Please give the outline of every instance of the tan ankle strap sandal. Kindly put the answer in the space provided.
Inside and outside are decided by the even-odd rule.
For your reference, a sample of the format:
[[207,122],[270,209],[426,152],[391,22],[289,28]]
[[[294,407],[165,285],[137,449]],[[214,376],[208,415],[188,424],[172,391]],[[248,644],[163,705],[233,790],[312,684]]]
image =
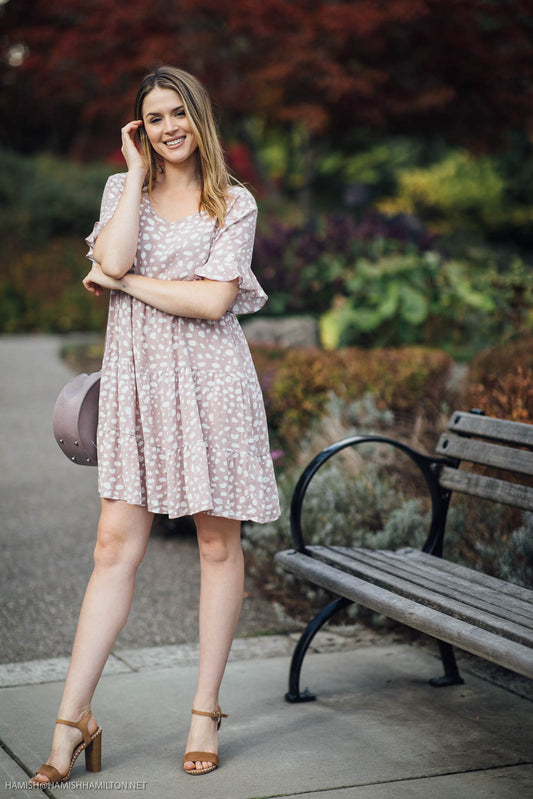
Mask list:
[[[67,771],[63,775],[52,765],[44,763],[37,771],[34,777],[30,782],[31,787],[46,787],[54,784],[68,782],[76,760],[81,752],[85,750],[86,771],[96,773],[101,770],[101,751],[102,729],[98,726],[93,734],[89,734],[88,725],[91,715],[91,710],[87,709],[78,722],[74,722],[57,718],[56,723],[76,728],[83,734],[83,741],[74,748]],[[41,774],[48,779],[44,782],[36,779],[37,774]]]
[[[220,763],[219,757],[215,753],[195,751],[186,752],[183,758],[184,769],[187,774],[194,775],[199,775],[208,773],[216,769]],[[227,718],[229,715],[222,713],[219,705],[216,711],[209,712],[207,711],[200,711],[193,708],[191,712],[195,715],[209,717],[216,722],[217,727],[217,731],[220,729],[222,718]],[[195,763],[202,762],[207,762],[213,764],[205,768],[201,768],[185,769],[185,762],[191,762]]]

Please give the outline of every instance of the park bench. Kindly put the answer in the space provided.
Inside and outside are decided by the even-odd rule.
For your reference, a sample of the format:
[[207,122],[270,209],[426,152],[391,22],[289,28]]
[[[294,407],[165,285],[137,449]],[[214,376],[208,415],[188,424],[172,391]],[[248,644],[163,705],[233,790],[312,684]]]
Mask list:
[[[533,679],[533,591],[443,559],[443,547],[447,514],[452,491],[496,501],[526,511],[533,511],[533,425],[491,418],[474,411],[453,413],[438,443],[435,456],[427,456],[401,442],[378,435],[365,435],[347,438],[326,448],[313,459],[302,473],[293,494],[290,520],[294,549],[276,553],[275,559],[284,569],[333,593],[337,598],[315,616],[301,635],[291,661],[287,702],[307,701],[316,698],[308,690],[300,691],[300,673],[305,655],[315,635],[340,609],[356,603],[437,639],[445,674],[429,681],[434,687],[463,683],[455,659],[454,646]],[[313,477],[330,458],[343,450],[372,442],[393,447],[403,452],[421,473],[428,490],[432,509],[429,533],[422,549],[404,548],[397,551],[375,550],[360,547],[310,546],[304,543],[301,518],[304,498]]]

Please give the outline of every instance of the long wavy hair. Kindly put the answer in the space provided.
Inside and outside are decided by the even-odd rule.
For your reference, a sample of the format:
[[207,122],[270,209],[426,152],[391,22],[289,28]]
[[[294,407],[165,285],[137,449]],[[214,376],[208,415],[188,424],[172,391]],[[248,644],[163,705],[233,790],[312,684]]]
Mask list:
[[[185,113],[197,142],[197,166],[201,184],[200,209],[205,210],[210,217],[217,220],[218,226],[223,227],[227,210],[227,196],[228,188],[237,182],[231,176],[226,165],[215,122],[210,99],[205,87],[190,73],[172,66],[162,66],[146,76],[140,84],[135,101],[135,119],[142,119],[142,109],[145,97],[156,87],[175,90],[182,100]],[[148,171],[144,189],[151,193],[163,168],[152,147],[143,125],[139,130],[139,145],[148,165]]]

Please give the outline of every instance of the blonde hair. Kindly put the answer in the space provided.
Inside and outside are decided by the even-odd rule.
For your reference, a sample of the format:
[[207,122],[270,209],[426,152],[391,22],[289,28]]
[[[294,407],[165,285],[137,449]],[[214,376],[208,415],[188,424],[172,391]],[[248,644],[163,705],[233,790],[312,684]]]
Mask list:
[[[170,66],[162,66],[145,77],[139,87],[135,102],[135,119],[142,119],[142,107],[146,96],[156,87],[170,89],[178,93],[183,103],[185,113],[197,142],[197,164],[201,185],[200,209],[204,209],[211,218],[216,219],[219,226],[223,228],[227,211],[227,194],[229,187],[237,182],[231,176],[226,165],[215,122],[210,99],[206,89],[196,78],[186,71]],[[161,164],[152,148],[145,130],[143,126],[139,130],[139,140],[142,152],[148,164],[148,171],[144,189],[151,193],[162,170]]]

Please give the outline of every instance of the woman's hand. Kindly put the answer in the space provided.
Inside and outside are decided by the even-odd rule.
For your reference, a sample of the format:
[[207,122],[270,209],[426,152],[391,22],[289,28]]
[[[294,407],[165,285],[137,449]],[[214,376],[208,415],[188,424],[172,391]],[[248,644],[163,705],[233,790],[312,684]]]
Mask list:
[[148,166],[136,142],[138,130],[143,126],[143,120],[134,120],[125,125],[121,130],[122,142],[122,146],[121,151],[125,159],[129,171],[139,170],[144,175],[148,171]]
[[87,291],[101,297],[103,293],[104,289],[120,289],[121,287],[120,281],[105,274],[102,270],[99,264],[93,262],[93,266],[87,276],[83,280],[82,282]]

